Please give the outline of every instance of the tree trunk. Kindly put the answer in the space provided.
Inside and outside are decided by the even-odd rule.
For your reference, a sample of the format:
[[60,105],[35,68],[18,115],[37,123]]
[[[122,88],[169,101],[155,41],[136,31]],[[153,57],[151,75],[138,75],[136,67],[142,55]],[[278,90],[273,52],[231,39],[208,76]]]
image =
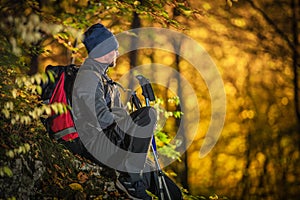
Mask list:
[[[134,37],[132,37],[131,44],[130,43],[131,47],[130,49],[133,49],[132,53],[131,51],[129,55],[130,61],[130,67],[131,69],[135,67],[137,64],[137,52],[136,48],[138,43],[138,38]],[[137,13],[135,11],[133,14],[133,20],[131,25],[131,29],[139,28],[141,25],[140,19]]]
[[293,54],[293,63],[294,81],[293,79],[294,85],[294,97],[296,116],[298,121],[298,125],[300,122],[300,114],[299,95],[299,90],[298,71],[298,62],[299,56],[298,51],[299,47],[298,34],[298,27],[299,1],[295,0],[291,0],[292,20],[292,24],[293,44],[293,50],[292,48]]

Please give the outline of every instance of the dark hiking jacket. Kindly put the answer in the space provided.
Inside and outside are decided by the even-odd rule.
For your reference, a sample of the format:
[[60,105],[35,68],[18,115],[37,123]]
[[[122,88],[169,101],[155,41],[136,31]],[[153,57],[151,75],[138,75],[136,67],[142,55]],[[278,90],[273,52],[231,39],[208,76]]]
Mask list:
[[117,169],[123,170],[129,166],[130,169],[134,169],[134,165],[141,169],[145,160],[156,121],[156,113],[153,108],[143,108],[131,115],[123,108],[120,99],[120,93],[117,85],[109,83],[104,77],[107,66],[92,59],[88,58],[80,68],[75,81],[73,89],[73,94],[72,99],[75,125],[79,135],[80,139],[88,151],[98,160],[104,164]]

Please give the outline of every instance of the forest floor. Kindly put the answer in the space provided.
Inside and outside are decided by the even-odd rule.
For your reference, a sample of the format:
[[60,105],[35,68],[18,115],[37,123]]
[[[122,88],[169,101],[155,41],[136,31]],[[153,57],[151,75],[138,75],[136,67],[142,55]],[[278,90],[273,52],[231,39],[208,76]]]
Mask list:
[[45,136],[40,136],[37,141],[32,139],[26,141],[25,145],[15,145],[19,148],[12,148],[13,144],[6,144],[10,142],[6,139],[6,143],[1,142],[1,146],[5,153],[2,151],[0,175],[0,199],[128,199],[124,193],[120,193],[116,188],[114,182],[116,177],[114,171],[109,169],[98,166],[83,158],[74,155],[60,145],[56,142]]
[[[7,124],[0,130],[0,199],[41,199],[45,200],[52,199],[78,200],[89,199],[106,199],[123,200],[128,199],[126,194],[117,190],[115,185],[116,175],[115,170],[110,169],[102,166],[99,166],[84,158],[77,156],[66,150],[64,146],[51,139],[43,128],[37,129],[35,128],[33,133],[31,128],[25,129],[18,129],[14,126]],[[191,196],[185,189],[181,189],[184,199],[208,199],[202,196],[198,197]]]

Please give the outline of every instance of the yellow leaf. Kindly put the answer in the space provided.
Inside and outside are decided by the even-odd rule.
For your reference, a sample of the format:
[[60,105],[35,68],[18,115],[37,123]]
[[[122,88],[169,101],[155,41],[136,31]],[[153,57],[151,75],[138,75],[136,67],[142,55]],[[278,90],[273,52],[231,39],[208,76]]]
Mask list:
[[69,183],[69,187],[73,190],[77,190],[76,191],[78,190],[82,192],[83,192],[83,187],[78,183],[72,183],[70,185]]
[[14,158],[15,155],[13,150],[8,150],[10,151],[6,152],[6,156],[11,157],[9,158]]
[[11,102],[6,102],[5,107],[6,108],[9,110],[13,110],[14,108],[13,102],[9,101]]
[[23,98],[27,97],[26,96],[26,94],[22,91],[21,93],[20,91],[20,96]]
[[51,104],[51,107],[55,114],[58,114],[59,110],[58,112],[57,104]]
[[42,82],[41,77],[39,74],[38,75],[37,73],[34,77],[35,80],[37,84],[41,84],[41,80]]
[[24,146],[27,152],[28,151],[30,150],[30,145],[27,143],[25,143]]
[[31,119],[28,115],[26,118],[26,124],[30,124],[32,120]]
[[2,112],[6,118],[9,118],[10,117],[10,113],[8,109],[4,108],[3,110],[2,108]]
[[36,78],[32,77],[31,76],[30,81],[33,85],[35,81],[35,79]]
[[14,99],[15,98],[17,97],[17,90],[15,89],[14,88],[11,92],[11,93]]
[[36,114],[38,117],[42,115],[43,111],[41,108],[36,108],[35,110]]
[[31,118],[28,116],[23,116],[20,118],[20,122],[23,124],[27,124],[26,125],[30,123],[31,122]]
[[230,7],[232,7],[232,1],[231,0],[227,0],[227,5]]
[[42,106],[44,107],[42,107],[48,116],[51,115],[51,108],[49,106],[45,105]]
[[20,155],[23,151],[22,146],[18,146],[20,147],[17,149],[17,151]]
[[20,88],[23,84],[22,80],[20,79],[22,78],[16,78],[15,82],[18,86]]
[[134,6],[136,6],[140,5],[140,1],[134,1]]

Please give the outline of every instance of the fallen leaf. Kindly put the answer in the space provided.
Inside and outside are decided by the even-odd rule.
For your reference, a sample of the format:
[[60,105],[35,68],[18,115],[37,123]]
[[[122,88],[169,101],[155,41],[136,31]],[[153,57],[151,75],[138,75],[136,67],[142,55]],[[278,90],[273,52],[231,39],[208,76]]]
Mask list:
[[68,185],[70,186],[69,187],[73,190],[74,190],[78,191],[83,192],[83,187],[78,183],[72,183]]

